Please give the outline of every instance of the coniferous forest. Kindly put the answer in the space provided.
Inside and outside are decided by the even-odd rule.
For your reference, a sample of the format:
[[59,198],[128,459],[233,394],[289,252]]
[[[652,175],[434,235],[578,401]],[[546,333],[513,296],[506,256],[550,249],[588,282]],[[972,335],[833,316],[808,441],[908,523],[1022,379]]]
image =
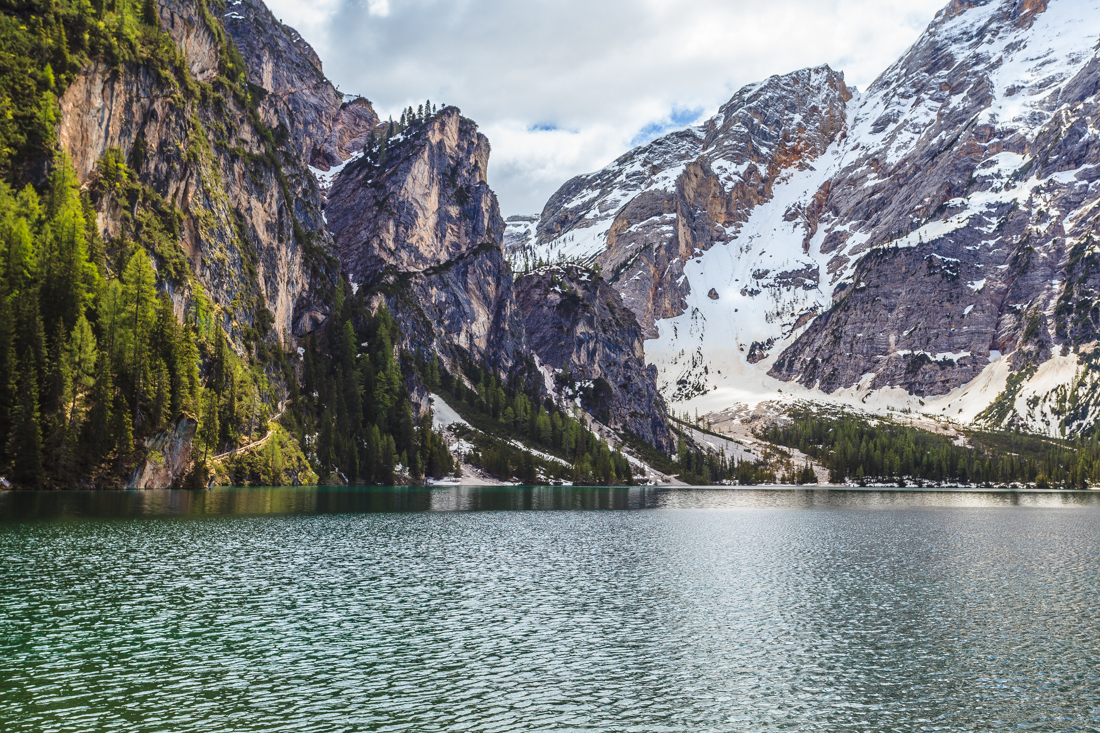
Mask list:
[[908,482],[983,486],[1034,485],[1040,488],[1058,488],[1079,489],[1100,483],[1100,446],[1095,435],[1073,441],[1012,433],[969,432],[961,439],[884,420],[874,421],[850,414],[824,415],[808,410],[793,411],[789,424],[768,428],[760,436],[776,444],[798,449],[827,466],[831,483],[883,483],[904,485]]

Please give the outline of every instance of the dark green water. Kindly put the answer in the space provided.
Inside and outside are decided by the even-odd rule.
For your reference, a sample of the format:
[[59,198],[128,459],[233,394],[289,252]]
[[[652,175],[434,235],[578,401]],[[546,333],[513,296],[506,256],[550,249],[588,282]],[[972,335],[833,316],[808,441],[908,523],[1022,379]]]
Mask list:
[[632,489],[446,489],[241,489],[206,492],[0,493],[0,731],[885,731],[1100,731],[1100,494]]

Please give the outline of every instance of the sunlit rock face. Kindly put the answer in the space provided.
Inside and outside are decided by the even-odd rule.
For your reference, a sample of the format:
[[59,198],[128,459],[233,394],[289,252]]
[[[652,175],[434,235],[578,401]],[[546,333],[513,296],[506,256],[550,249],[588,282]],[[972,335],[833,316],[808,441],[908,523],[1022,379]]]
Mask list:
[[411,347],[419,351],[434,350],[451,357],[460,352],[508,371],[525,350],[523,322],[514,301],[512,274],[501,249],[504,227],[496,197],[485,180],[490,148],[486,138],[454,108],[444,108],[425,122],[418,122],[387,141],[348,163],[334,180],[328,196],[327,217],[344,270],[355,286],[382,287]]
[[[324,76],[317,56],[293,29],[279,23],[259,0],[239,0],[220,18],[205,17],[196,3],[160,0],[158,7],[161,25],[177,46],[193,81],[217,85],[222,57],[233,47],[239,55],[252,100],[248,103],[228,94],[215,103],[208,96],[182,94],[174,80],[163,78],[148,67],[127,62],[114,69],[97,63],[82,70],[60,99],[59,139],[83,183],[93,183],[99,162],[108,151],[116,151],[141,181],[183,214],[178,237],[208,301],[201,306],[216,313],[233,339],[265,322],[270,311],[274,335],[286,345],[323,322],[329,309],[325,301],[339,273],[311,267],[305,255],[305,238],[323,252],[331,246],[322,215],[323,195],[310,164],[326,167],[361,146],[378,119],[366,100],[345,101]],[[126,203],[104,194],[95,200],[100,231],[111,238],[123,234],[127,219]],[[171,292],[180,315],[196,305],[196,294],[177,272]]]
[[[872,392],[897,395],[897,405],[919,409],[925,400],[958,393],[951,406],[971,420],[1073,431],[1088,422],[1091,410],[1053,394],[1057,387],[1095,402],[1093,370],[1059,366],[1060,382],[1037,384],[1031,375],[1052,358],[1088,367],[1100,322],[1095,246],[1100,178],[1097,95],[1100,85],[1100,2],[1092,0],[955,1],[939,13],[916,44],[863,93],[847,88],[841,75],[825,67],[773,78],[744,88],[712,119],[635,149],[604,170],[569,182],[546,204],[529,257],[595,261],[646,329],[648,360],[659,367],[661,390],[674,401],[733,392],[748,381],[758,395],[775,394],[788,383],[808,396]],[[961,398],[980,379],[986,404],[1001,393],[1000,407],[988,413]]]

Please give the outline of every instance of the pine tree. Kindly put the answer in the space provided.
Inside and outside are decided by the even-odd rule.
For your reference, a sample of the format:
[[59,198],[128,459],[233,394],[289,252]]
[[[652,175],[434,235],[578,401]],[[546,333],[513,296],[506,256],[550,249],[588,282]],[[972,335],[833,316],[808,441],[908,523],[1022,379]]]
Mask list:
[[394,483],[394,470],[397,458],[395,442],[392,435],[386,435],[382,443],[382,452],[380,462],[380,476],[378,477],[381,484],[385,486],[392,486]]
[[37,399],[38,389],[34,366],[30,359],[19,359],[16,383],[14,387],[15,401],[11,422],[12,426],[7,448],[7,452],[12,464],[12,477],[18,483],[29,486],[39,486],[43,480],[42,441],[41,425]]
[[98,354],[95,336],[87,319],[81,314],[73,328],[66,346],[65,357],[66,368],[71,376],[71,389],[67,422],[71,429],[75,423],[78,402],[91,390],[95,383],[95,371]]
[[134,449],[133,418],[124,396],[119,395],[116,401],[113,412],[114,423],[111,430],[114,443],[114,450],[118,467],[121,468],[132,456]]
[[217,442],[220,432],[217,395],[208,389],[204,395],[202,416],[197,435],[204,448],[202,464],[205,467],[211,449],[216,447]]
[[366,442],[366,465],[362,473],[367,483],[382,483],[382,437],[377,425],[371,425],[367,433]]

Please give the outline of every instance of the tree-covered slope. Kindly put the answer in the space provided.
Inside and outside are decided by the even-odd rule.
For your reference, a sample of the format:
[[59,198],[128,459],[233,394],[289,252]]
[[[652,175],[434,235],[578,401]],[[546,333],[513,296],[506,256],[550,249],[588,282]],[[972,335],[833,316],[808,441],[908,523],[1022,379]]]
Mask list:
[[[217,18],[225,9],[202,2],[60,2],[6,3],[0,7],[0,444],[0,470],[18,485],[122,485],[162,458],[163,435],[181,435],[191,459],[166,478],[173,484],[206,485],[214,456],[249,441],[284,404],[293,433],[302,441],[329,429],[311,391],[301,398],[302,365],[295,347],[295,300],[339,304],[343,286],[325,247],[317,185],[305,162],[279,155],[280,131],[268,128],[260,111],[266,93],[247,82],[244,61]],[[370,421],[378,437],[365,477],[383,475],[387,448],[408,447],[408,426],[390,412],[409,412],[408,394],[401,379],[385,384],[385,409],[355,418]],[[340,381],[339,353],[323,351],[314,336],[310,378],[324,394]],[[383,373],[396,372],[393,349],[365,348]],[[332,473],[323,441],[311,454],[322,478]],[[373,391],[372,385],[353,381],[347,390]],[[358,322],[370,331],[370,318]]]

